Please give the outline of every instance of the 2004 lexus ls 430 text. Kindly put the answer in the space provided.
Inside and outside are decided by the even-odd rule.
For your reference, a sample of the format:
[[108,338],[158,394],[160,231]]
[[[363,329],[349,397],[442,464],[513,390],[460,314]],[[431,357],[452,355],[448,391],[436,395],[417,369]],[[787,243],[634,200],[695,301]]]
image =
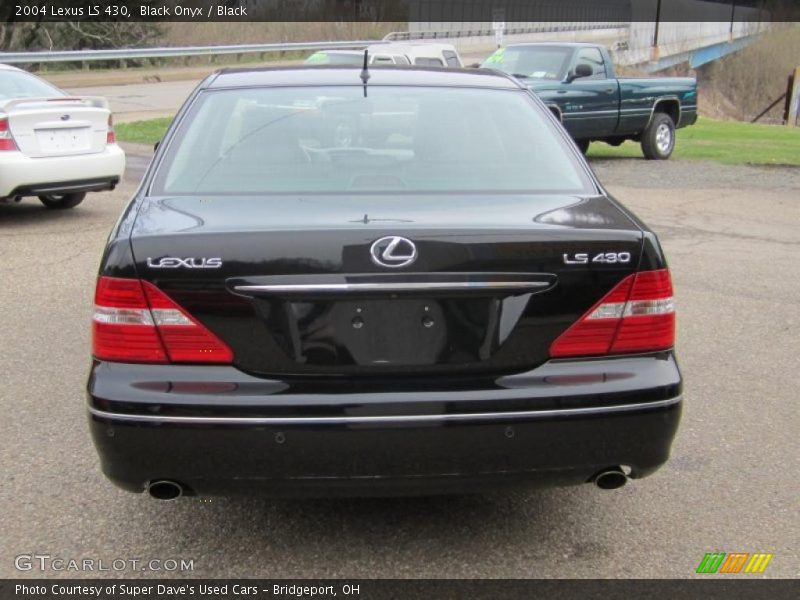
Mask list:
[[682,382],[674,354],[674,315],[670,277],[656,235],[605,192],[562,127],[534,94],[511,77],[495,72],[399,68],[301,67],[223,71],[207,78],[189,98],[162,141],[138,191],[111,234],[99,271],[93,321],[93,361],[88,388],[91,429],[105,475],[123,488],[168,500],[181,494],[362,495],[479,491],[510,483],[564,485],[591,482],[608,489],[652,473],[667,460],[680,415]]

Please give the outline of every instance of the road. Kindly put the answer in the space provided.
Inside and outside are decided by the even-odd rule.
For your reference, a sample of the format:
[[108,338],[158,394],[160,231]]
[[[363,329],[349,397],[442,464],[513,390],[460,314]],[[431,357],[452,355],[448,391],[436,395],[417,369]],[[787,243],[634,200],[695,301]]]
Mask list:
[[[103,96],[108,99],[116,122],[127,122],[174,115],[183,102],[204,77],[203,68],[185,69],[187,79],[180,79],[180,69],[170,69],[164,77],[171,79],[167,81],[136,81],[123,85],[118,84],[89,86],[85,85],[76,86],[69,83],[69,79],[62,81],[63,75],[51,77],[56,85],[62,87],[71,94],[78,95]],[[490,50],[462,54],[462,61],[467,65],[481,62],[492,52]],[[71,79],[79,80],[80,78],[97,80],[97,77],[89,77],[78,71]],[[298,64],[297,60],[278,63],[267,63],[272,66],[282,66]],[[208,72],[214,70],[209,67]]]
[[[49,212],[32,199],[17,205],[0,205],[0,328],[3,332],[4,377],[0,380],[0,467],[4,482],[0,490],[0,577],[93,575],[64,571],[17,571],[14,565],[16,555],[42,554],[69,559],[193,559],[192,577],[692,577],[705,552],[769,552],[775,555],[764,577],[797,577],[800,573],[798,516],[800,436],[798,357],[800,353],[800,170],[720,166],[710,163],[621,159],[594,164],[602,180],[660,234],[671,263],[679,315],[678,350],[686,381],[684,416],[671,461],[655,475],[609,493],[590,486],[438,498],[334,500],[192,499],[163,503],[116,489],[103,478],[87,430],[83,392],[89,357],[89,323],[95,273],[106,236],[135,187],[147,158],[133,158],[125,182],[114,192],[94,195],[73,211]],[[100,575],[137,576],[139,571],[112,571]]]
[[72,95],[102,96],[108,99],[116,122],[127,122],[174,115],[178,109],[191,92],[202,80],[188,80],[91,87],[71,87],[66,90]]

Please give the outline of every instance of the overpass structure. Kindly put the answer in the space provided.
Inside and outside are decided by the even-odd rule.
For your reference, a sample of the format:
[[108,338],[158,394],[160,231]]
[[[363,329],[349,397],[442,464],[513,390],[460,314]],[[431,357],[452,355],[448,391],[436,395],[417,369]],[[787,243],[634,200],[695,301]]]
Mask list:
[[438,40],[453,43],[462,52],[475,52],[496,47],[501,40],[503,44],[531,41],[587,41],[606,44],[613,53],[617,64],[636,67],[647,72],[654,72],[683,63],[696,68],[742,48],[770,29],[770,14],[758,8],[753,0],[596,0],[500,0],[490,3],[482,0],[411,0],[409,32],[389,34],[386,39],[401,40]]

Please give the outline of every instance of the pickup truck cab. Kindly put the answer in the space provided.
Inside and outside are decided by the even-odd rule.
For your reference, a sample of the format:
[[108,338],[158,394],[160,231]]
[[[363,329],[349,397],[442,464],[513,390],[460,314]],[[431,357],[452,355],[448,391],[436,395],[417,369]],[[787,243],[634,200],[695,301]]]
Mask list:
[[644,157],[650,159],[668,159],[675,147],[675,129],[694,124],[697,118],[697,87],[695,78],[662,77],[658,78],[617,78],[611,58],[605,46],[585,43],[548,43],[512,44],[498,49],[480,67],[501,70],[516,77],[539,96],[561,122],[585,154],[591,141],[602,141],[616,146],[627,140],[640,141]]

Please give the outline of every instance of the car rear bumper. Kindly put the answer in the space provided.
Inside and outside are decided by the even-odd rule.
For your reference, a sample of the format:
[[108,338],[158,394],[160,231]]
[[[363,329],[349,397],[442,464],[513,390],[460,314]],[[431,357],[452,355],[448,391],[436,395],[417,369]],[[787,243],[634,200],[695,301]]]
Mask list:
[[369,383],[342,382],[321,393],[321,384],[301,384],[251,377],[231,367],[173,367],[95,363],[89,385],[91,430],[104,473],[121,488],[141,492],[151,480],[174,480],[200,496],[254,492],[270,495],[365,495],[483,491],[501,484],[569,485],[590,481],[595,474],[611,467],[626,466],[634,479],[650,474],[666,461],[681,413],[681,379],[673,355],[665,354],[590,361],[553,361],[525,374],[494,378],[491,384],[441,382],[416,387],[407,383],[380,393]]
[[17,196],[92,191],[103,189],[112,189],[122,178],[125,167],[125,153],[117,144],[107,146],[102,152],[70,156],[31,158],[19,152],[9,152],[0,157],[0,198]]

